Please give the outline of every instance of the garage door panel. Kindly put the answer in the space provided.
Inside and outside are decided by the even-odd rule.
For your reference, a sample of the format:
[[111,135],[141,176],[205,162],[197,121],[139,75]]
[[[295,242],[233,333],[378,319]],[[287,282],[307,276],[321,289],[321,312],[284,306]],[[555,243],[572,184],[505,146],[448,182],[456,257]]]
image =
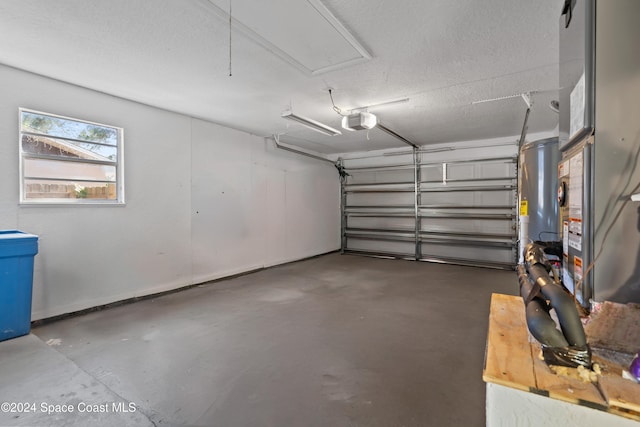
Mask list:
[[507,189],[502,191],[493,191],[489,192],[475,191],[454,191],[448,192],[444,191],[436,192],[421,192],[421,205],[426,206],[433,206],[442,207],[446,206],[479,207],[491,207],[500,206],[512,208],[514,206],[516,197],[513,189]]
[[354,206],[393,206],[402,205],[410,207],[414,205],[414,192],[389,192],[387,193],[347,193],[347,207]]
[[415,244],[411,242],[389,241],[379,240],[359,239],[355,238],[349,240],[347,251],[364,252],[374,255],[396,255],[402,257],[413,258],[415,251]]
[[437,164],[435,165],[427,165],[421,167],[421,180],[424,182],[444,182],[444,170],[441,164]]
[[492,267],[500,264],[511,265],[513,262],[513,252],[511,248],[495,248],[477,247],[471,246],[467,247],[461,246],[453,246],[426,244],[422,244],[422,249],[423,259],[428,260],[429,258],[447,260],[469,261],[480,264],[485,263],[485,266]]
[[478,164],[467,163],[463,164],[448,164],[446,167],[447,175],[447,179],[453,181],[458,180],[483,179],[498,179],[507,176],[515,176],[515,164],[495,163]]
[[414,169],[407,169],[405,170],[381,171],[368,171],[352,173],[349,179],[349,184],[355,185],[359,185],[375,183],[381,184],[386,183],[391,183],[408,182],[413,183],[414,177]]
[[420,230],[426,232],[450,232],[480,234],[496,234],[510,236],[514,235],[513,225],[512,221],[475,220],[440,218],[431,218],[428,220],[422,219],[420,223]]
[[350,216],[348,219],[348,227],[356,229],[378,229],[401,230],[406,230],[410,231],[415,229],[415,221],[414,217],[409,218],[403,217],[396,218],[392,217],[354,217]]

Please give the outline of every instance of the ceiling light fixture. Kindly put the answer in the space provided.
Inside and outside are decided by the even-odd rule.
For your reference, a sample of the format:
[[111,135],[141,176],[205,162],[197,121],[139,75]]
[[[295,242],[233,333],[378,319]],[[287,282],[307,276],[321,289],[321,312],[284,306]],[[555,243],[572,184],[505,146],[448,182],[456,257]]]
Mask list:
[[290,120],[294,121],[308,128],[320,133],[330,136],[341,135],[342,133],[338,130],[330,127],[324,124],[314,120],[301,116],[294,114],[290,111],[286,111],[282,113],[281,117]]

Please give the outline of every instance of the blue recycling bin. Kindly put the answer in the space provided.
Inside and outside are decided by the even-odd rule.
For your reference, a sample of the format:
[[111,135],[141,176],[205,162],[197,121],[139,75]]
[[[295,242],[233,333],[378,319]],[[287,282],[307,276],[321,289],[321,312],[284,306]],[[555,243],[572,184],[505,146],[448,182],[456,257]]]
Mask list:
[[30,331],[34,258],[38,251],[38,236],[15,230],[0,230],[0,341],[28,334]]

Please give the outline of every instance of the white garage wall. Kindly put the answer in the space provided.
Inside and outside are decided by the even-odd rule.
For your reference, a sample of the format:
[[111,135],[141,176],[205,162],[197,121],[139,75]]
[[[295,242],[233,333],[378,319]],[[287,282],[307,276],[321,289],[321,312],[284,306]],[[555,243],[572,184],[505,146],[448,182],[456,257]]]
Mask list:
[[[203,121],[146,106],[0,65],[0,79],[3,89],[0,105],[0,168],[3,172],[0,182],[0,229],[18,229],[39,235],[39,253],[36,257],[34,281],[33,316],[35,320],[129,298],[172,289],[236,273],[328,252],[339,248],[339,185],[337,173],[332,165],[278,151],[264,139]],[[27,108],[124,127],[126,206],[19,206],[18,137],[18,107]]]
[[196,119],[192,120],[192,215],[193,275],[196,283],[253,269],[299,259],[339,248],[339,187],[337,170],[330,164],[316,161],[275,149],[272,142]]

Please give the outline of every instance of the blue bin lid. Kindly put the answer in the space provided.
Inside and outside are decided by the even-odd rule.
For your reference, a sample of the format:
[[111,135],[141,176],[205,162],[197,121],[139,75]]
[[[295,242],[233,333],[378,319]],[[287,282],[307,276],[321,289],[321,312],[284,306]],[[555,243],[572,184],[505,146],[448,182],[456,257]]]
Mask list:
[[0,240],[24,239],[38,239],[37,235],[30,234],[17,230],[0,230]]
[[0,258],[17,257],[32,255],[38,254],[38,236],[36,235],[26,233],[16,230],[0,230]]

